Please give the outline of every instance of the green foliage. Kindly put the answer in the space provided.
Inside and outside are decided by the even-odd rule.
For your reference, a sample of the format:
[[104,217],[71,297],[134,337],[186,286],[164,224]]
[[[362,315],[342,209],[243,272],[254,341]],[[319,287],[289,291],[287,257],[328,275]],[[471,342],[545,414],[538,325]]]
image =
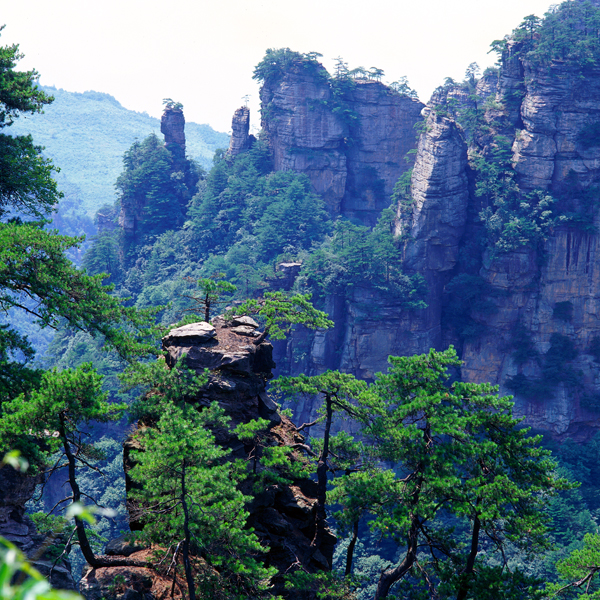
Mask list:
[[398,80],[388,85],[395,92],[401,95],[406,96],[410,98],[418,99],[418,94],[415,90],[410,87],[407,76],[403,76]]
[[[12,210],[40,218],[52,210],[62,196],[52,175],[56,170],[51,160],[43,157],[41,147],[34,144],[31,136],[23,136],[11,137],[5,134],[0,134],[0,171],[2,175],[0,182],[0,217],[3,217]],[[3,113],[0,109],[0,118]]]
[[191,568],[200,580],[198,591],[202,592],[203,564],[207,565],[217,579],[219,591],[213,596],[201,594],[202,598],[259,598],[268,596],[269,580],[275,573],[275,569],[261,566],[260,557],[265,551],[252,530],[246,528],[247,511],[243,508],[248,499],[236,487],[244,476],[244,471],[238,464],[227,459],[228,452],[216,445],[214,436],[207,427],[224,426],[228,420],[216,403],[200,412],[190,405],[179,406],[166,402],[162,405],[161,416],[155,427],[142,430],[137,437],[144,451],[135,453],[136,464],[130,473],[134,481],[144,485],[134,495],[144,516],[145,526],[141,535],[146,540],[159,543],[165,548],[175,547],[183,539],[188,539],[195,551],[189,558]]
[[[42,157],[42,148],[33,144],[31,136],[21,136],[11,137],[4,133],[0,133],[0,171],[2,175],[0,182],[0,217],[4,217],[12,211],[17,211],[40,218],[49,212],[57,203],[61,196],[52,177],[55,170],[51,161]],[[0,130],[9,127],[20,114],[42,112],[43,106],[52,102],[53,98],[37,88],[38,73],[34,70],[23,72],[15,70],[18,61],[23,57],[17,45],[0,47]]]
[[391,199],[392,203],[392,206],[398,206],[399,214],[403,222],[404,228],[403,234],[405,235],[411,224],[413,199],[411,191],[411,185],[413,169],[411,168],[403,173],[394,186]]
[[183,223],[186,201],[190,196],[191,190],[188,190],[184,180],[184,174],[173,170],[171,154],[154,133],[141,142],[135,142],[123,157],[124,170],[115,183],[119,194],[119,201],[122,206],[128,206],[130,211],[142,207],[142,215],[135,235],[139,241],[146,236],[158,235]]
[[205,189],[194,198],[190,207],[191,225],[194,235],[194,244],[201,256],[211,253],[224,254],[235,283],[246,281],[241,264],[252,266],[256,272],[284,253],[294,254],[307,249],[329,231],[329,220],[323,201],[312,190],[308,177],[290,172],[272,172],[268,147],[259,140],[251,150],[231,160],[227,158],[219,159],[207,178]]
[[[0,47],[0,128],[10,126],[21,113],[31,113],[42,112],[43,107],[52,102],[53,98],[37,88],[38,73],[34,70],[24,72],[15,70],[16,65],[23,56],[19,51],[18,45]],[[4,25],[0,27],[0,32],[4,29]]]
[[163,355],[155,361],[147,362],[135,362],[129,365],[119,377],[125,390],[135,390],[138,396],[137,400],[131,407],[132,417],[146,421],[156,421],[160,416],[163,402],[181,403],[197,395],[208,380],[208,373],[207,369],[202,375],[197,375],[195,371],[185,368],[180,362],[172,368],[168,368]]
[[285,48],[275,49],[271,48],[266,50],[265,56],[263,58],[254,69],[253,79],[266,84],[273,84],[282,78],[287,72],[293,68],[299,68],[315,74],[324,73],[326,76],[326,72],[317,59],[323,55],[315,52],[301,53]]
[[165,98],[162,103],[165,110],[170,110],[181,111],[183,108],[183,103],[174,101],[170,98]]
[[393,211],[386,209],[374,229],[352,223],[341,219],[335,222],[333,235],[306,257],[301,273],[305,285],[321,294],[343,294],[351,297],[355,287],[366,287],[379,291],[387,296],[401,301],[403,308],[409,310],[425,308],[426,285],[421,275],[408,276],[402,273],[402,251],[399,241],[394,239],[391,228],[394,218]]
[[269,485],[276,484],[291,485],[295,479],[309,476],[308,466],[302,461],[291,457],[292,449],[284,445],[279,445],[274,442],[273,437],[269,435],[272,424],[269,420],[260,418],[246,423],[239,423],[232,432],[243,442],[248,453],[248,460],[252,465],[252,474],[254,481],[253,490],[258,494]]
[[600,58],[600,42],[597,34],[600,28],[600,11],[597,6],[588,0],[580,2],[564,2],[557,6],[552,7],[541,22],[532,15],[526,19],[519,29],[514,32],[515,38],[523,43],[522,52],[528,61],[537,66],[548,66],[554,61],[559,61],[581,70],[592,68],[598,65]]
[[29,562],[23,553],[8,541],[0,537],[0,600],[82,600],[81,596],[73,592],[53,589],[49,583]]
[[122,267],[119,252],[120,246],[118,233],[115,231],[103,231],[91,239],[93,243],[87,252],[85,253],[82,266],[90,275],[107,274],[106,282],[110,284],[119,280],[122,275]]
[[333,323],[323,311],[315,309],[311,302],[311,294],[297,294],[289,296],[282,292],[265,292],[261,298],[248,300],[239,306],[237,306],[226,314],[226,319],[235,315],[254,315],[264,323],[264,332],[261,338],[257,338],[256,342],[269,335],[272,339],[285,339],[285,335],[293,325],[300,324],[312,329],[333,327]]
[[204,313],[204,321],[209,322],[210,318],[211,308],[213,311],[215,307],[230,301],[237,288],[234,284],[223,280],[225,273],[217,273],[207,278],[200,278],[197,283],[201,295],[186,296],[193,301],[194,306],[191,310],[198,308],[202,309]]
[[338,572],[319,572],[314,574],[301,571],[296,571],[286,576],[286,590],[297,594],[311,592],[316,595],[317,600],[356,600],[356,590],[359,585],[355,578],[349,577],[342,577]]
[[[336,480],[336,499],[345,510],[367,515],[371,529],[393,538],[403,549],[397,568],[384,571],[379,586],[380,597],[386,597],[389,587],[410,573],[419,590],[433,586],[472,598],[485,580],[485,569],[473,568],[487,535],[497,545],[513,544],[530,552],[546,548],[548,544],[543,507],[555,490],[569,488],[569,483],[553,474],[554,466],[547,451],[539,448],[540,437],[529,437],[512,416],[510,399],[497,396],[497,389],[487,384],[455,383],[447,387],[447,369],[461,364],[452,348],[444,352],[412,357],[390,357],[389,373],[377,375],[375,382],[360,399],[360,404],[367,412],[363,434],[377,453],[377,458],[397,464],[396,469],[352,473]],[[505,571],[501,571],[497,590],[519,584]],[[441,558],[445,556],[452,567],[448,572]],[[418,547],[431,558],[415,554]]]
[[492,257],[524,247],[536,247],[547,239],[548,232],[557,221],[553,213],[554,198],[544,191],[536,190],[525,195],[521,193],[515,179],[515,173],[512,167],[512,158],[511,145],[507,138],[496,135],[492,149],[486,156],[480,153],[473,154],[473,165],[477,173],[476,195],[488,202],[487,206],[480,213],[480,218],[485,225],[488,246],[491,250]]
[[572,302],[568,301],[556,302],[553,311],[553,318],[559,320],[566,322],[571,322],[573,315],[573,306]]
[[[4,310],[13,307],[26,311],[42,326],[56,326],[61,318],[67,320],[72,327],[101,335],[124,356],[145,353],[154,349],[153,311],[139,311],[123,306],[122,302],[106,293],[111,290],[102,286],[103,276],[98,275],[91,277],[75,268],[65,255],[66,250],[77,245],[80,240],[48,232],[35,223],[21,224],[10,222],[0,224],[0,307]],[[29,303],[22,299],[24,290],[26,296],[36,303]]]
[[81,457],[96,458],[93,446],[82,442],[81,426],[93,421],[104,422],[119,420],[122,416],[126,405],[120,404],[111,404],[106,401],[106,394],[101,391],[102,380],[89,363],[76,369],[60,371],[54,370],[44,372],[41,378],[39,389],[34,389],[2,405],[2,414],[0,418],[0,437],[4,451],[10,448],[19,449],[28,460],[38,469],[45,465],[50,456],[63,445],[73,445],[81,449]]
[[[144,140],[150,132],[160,133],[160,119],[124,108],[115,98],[107,94],[90,91],[79,93],[43,86],[39,90],[54,97],[54,102],[46,107],[43,115],[36,115],[15,122],[11,128],[11,133],[17,135],[31,134],[36,142],[45,148],[44,155],[60,166],[60,173],[54,173],[55,178],[65,195],[75,197],[82,213],[88,217],[93,217],[97,210],[108,202],[112,204],[116,198],[114,184],[123,168],[122,156],[136,140]],[[215,150],[228,145],[230,136],[215,131],[207,125],[192,123],[188,121],[185,126],[187,154],[205,169],[210,168]],[[82,231],[80,227],[72,232],[60,231],[72,235],[81,235]]]
[[575,550],[566,558],[558,562],[556,568],[563,582],[548,584],[546,592],[550,598],[558,597],[579,598],[590,600],[597,600],[600,596],[600,588],[597,575],[600,571],[600,535],[589,533],[584,536],[584,543],[583,548]]

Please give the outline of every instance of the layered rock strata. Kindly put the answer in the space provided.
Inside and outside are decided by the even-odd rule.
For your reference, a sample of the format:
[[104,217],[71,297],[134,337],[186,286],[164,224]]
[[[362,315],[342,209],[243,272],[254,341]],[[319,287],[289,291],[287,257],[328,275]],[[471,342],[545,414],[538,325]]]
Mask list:
[[330,213],[357,219],[368,225],[374,225],[383,208],[388,208],[394,184],[411,165],[404,160],[408,152],[416,147],[415,124],[421,120],[420,112],[424,105],[417,100],[398,94],[380,82],[358,79],[344,92],[343,105],[323,67],[309,71],[301,65],[294,65],[279,80],[265,84],[261,89],[262,125],[271,149],[276,170],[290,170],[308,175],[315,191],[323,197]]
[[[424,114],[427,121],[420,138],[412,178],[412,198],[399,205],[396,233],[405,237],[404,271],[423,275],[428,285],[427,309],[404,312],[400,305],[371,288],[355,288],[350,295],[327,297],[325,307],[337,325],[328,332],[297,332],[289,343],[276,346],[277,352],[291,373],[318,373],[334,367],[368,380],[379,370],[385,370],[388,355],[406,355],[457,345],[465,363],[461,373],[463,380],[499,384],[503,393],[515,393],[510,378],[522,376],[539,385],[534,393],[515,391],[516,415],[525,417],[526,424],[560,437],[590,438],[600,427],[600,285],[598,245],[599,218],[597,204],[600,175],[600,137],[594,135],[600,128],[600,69],[588,68],[583,73],[559,61],[548,67],[534,67],[524,59],[517,42],[507,44],[499,74],[486,74],[477,84],[476,97],[456,87],[436,92]],[[467,264],[482,237],[485,198],[475,193],[476,173],[467,156],[493,152],[498,136],[502,136],[511,149],[515,180],[522,193],[548,193],[555,199],[558,211],[576,216],[569,222],[558,220],[541,247],[533,245],[494,255],[487,249],[475,270]],[[475,330],[484,332],[460,338],[444,309],[449,281],[462,273],[480,277],[482,291],[475,304],[487,307],[486,311],[466,307]],[[563,361],[575,381],[560,381],[544,391],[546,356],[555,340],[568,339],[575,350]],[[531,348],[531,358],[524,363],[515,363],[515,330],[523,328]],[[483,108],[486,127],[473,131],[461,114]],[[310,402],[299,408],[300,417],[308,421],[314,410]],[[556,308],[569,303],[569,318],[557,317]],[[294,85],[294,74],[285,81],[288,88]]]
[[[259,335],[256,322],[246,316],[229,322],[219,318],[213,319],[214,327],[206,323],[198,323],[173,330],[162,340],[167,362],[171,367],[179,362],[199,373],[210,370],[209,380],[197,397],[190,399],[199,410],[216,400],[232,420],[229,429],[217,428],[214,432],[219,444],[230,449],[232,458],[247,459],[251,449],[230,432],[236,425],[260,418],[269,419],[270,425],[265,444],[269,445],[294,447],[305,440],[289,419],[279,414],[277,405],[270,399],[265,390],[266,381],[273,376],[272,344],[264,341],[256,346],[253,342]],[[248,526],[253,528],[261,543],[269,549],[265,557],[266,564],[277,567],[280,574],[274,582],[276,592],[288,597],[282,576],[300,563],[307,572],[328,570],[331,566],[335,537],[327,531],[322,548],[310,556],[309,547],[315,531],[317,484],[310,479],[297,479],[291,485],[277,484],[268,485],[261,493],[254,494],[250,479],[242,484],[242,491],[254,498],[248,507],[249,513]],[[82,589],[88,599],[99,600],[114,575],[121,572],[117,569],[88,570],[82,581]],[[161,577],[141,569],[126,588],[147,598],[158,596],[163,586]],[[131,466],[131,449],[136,447],[135,435],[126,443],[125,454],[126,473]],[[129,503],[132,529],[140,529],[136,506]],[[130,554],[132,559],[144,556],[144,549]],[[292,453],[292,460],[304,460],[300,456]],[[131,490],[131,482],[128,478],[127,485]]]
[[251,148],[256,138],[249,133],[250,125],[250,111],[248,107],[244,106],[236,110],[232,119],[232,130],[229,147],[226,154],[233,157]]

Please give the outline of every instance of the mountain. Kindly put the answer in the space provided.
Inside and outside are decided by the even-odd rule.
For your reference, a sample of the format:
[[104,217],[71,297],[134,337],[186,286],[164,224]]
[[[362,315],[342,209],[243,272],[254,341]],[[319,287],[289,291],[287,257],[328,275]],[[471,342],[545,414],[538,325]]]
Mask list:
[[[600,180],[600,45],[591,33],[600,11],[588,2],[569,2],[556,7],[542,20],[529,17],[510,36],[493,44],[499,55],[499,68],[487,70],[481,78],[472,65],[463,82],[448,81],[438,88],[425,108],[410,182],[394,196],[396,243],[401,244],[403,274],[423,276],[427,285],[426,308],[414,309],[367,280],[326,296],[323,304],[336,324],[335,329],[308,335],[301,333],[277,348],[276,361],[292,373],[317,373],[331,367],[368,380],[386,368],[388,355],[410,355],[455,345],[465,363],[458,375],[465,381],[499,383],[502,392],[515,395],[515,411],[527,424],[561,438],[587,439],[597,431],[600,406],[600,345],[598,247]],[[333,87],[321,78],[319,69],[298,63],[266,78],[261,97],[263,122],[276,163],[280,155],[282,168],[307,174],[317,190],[321,182],[341,182],[333,214],[352,218],[390,201],[389,184],[380,176],[379,192],[357,194],[351,186],[361,171],[350,168],[349,153],[367,156],[374,174],[400,158],[398,152],[385,153],[384,163],[374,161],[375,154],[366,136],[353,134],[353,145],[346,152],[343,178],[331,143],[318,138],[314,132],[350,131],[327,95]],[[354,88],[371,97],[368,111],[360,107],[354,132],[377,132],[378,114],[388,131],[402,127],[403,113],[390,113],[384,85],[359,79]],[[311,266],[305,262],[299,272],[298,283],[311,278]],[[300,150],[285,151],[290,139],[302,141]],[[310,420],[311,403],[298,418]],[[285,116],[277,109],[285,104]]]
[[[123,155],[136,140],[142,141],[152,132],[160,134],[160,120],[145,114],[126,109],[113,97],[108,94],[92,91],[77,93],[55,88],[41,86],[44,91],[54,96],[55,100],[41,115],[23,115],[10,127],[10,133],[16,135],[31,134],[37,144],[45,147],[45,153],[60,169],[57,179],[62,189],[70,196],[76,196],[78,204],[89,217],[93,217],[98,209],[105,204],[112,204],[116,198],[114,184],[123,167]],[[226,147],[229,142],[229,135],[215,131],[206,124],[186,123],[186,138],[188,155],[206,169],[210,168],[215,150]]]

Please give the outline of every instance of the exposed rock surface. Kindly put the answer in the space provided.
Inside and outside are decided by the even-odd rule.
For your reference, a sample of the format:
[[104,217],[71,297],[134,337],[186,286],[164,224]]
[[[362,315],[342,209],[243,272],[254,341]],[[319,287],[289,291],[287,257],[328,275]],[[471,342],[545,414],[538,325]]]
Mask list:
[[250,122],[250,111],[248,107],[244,106],[236,110],[232,119],[232,131],[229,148],[226,155],[235,156],[251,148],[255,140],[254,136],[249,134]]
[[23,474],[6,465],[0,469],[0,536],[16,545],[30,560],[35,568],[39,570],[44,576],[48,577],[52,585],[59,589],[75,590],[76,586],[72,577],[70,563],[66,560],[61,560],[53,567],[55,558],[51,557],[49,551],[58,540],[38,534],[35,526],[25,513],[25,505],[31,498],[40,479]]
[[415,149],[417,136],[414,125],[421,120],[422,103],[406,96],[399,95],[380,82],[357,79],[356,86],[351,92],[348,104],[358,117],[356,125],[351,132],[352,142],[347,149],[347,171],[346,188],[342,202],[341,213],[350,218],[359,218],[364,224],[374,225],[382,210],[388,208],[394,185],[402,174],[410,168],[410,164],[405,159],[409,151]]
[[[265,385],[274,367],[271,344],[266,342],[255,345],[249,335],[255,331],[257,324],[249,317],[238,317],[227,323],[219,317],[213,320],[214,327],[205,323],[198,323],[173,330],[163,340],[163,347],[167,354],[167,364],[172,367],[179,361],[202,374],[205,368],[211,369],[209,380],[197,397],[191,400],[200,409],[216,400],[231,418],[231,426],[227,430],[219,428],[214,431],[218,443],[232,450],[232,458],[247,458],[251,449],[229,432],[238,424],[261,417],[269,420],[271,424],[266,443],[270,445],[293,445],[305,441],[288,418],[279,414],[277,405],[266,394]],[[316,483],[308,479],[298,479],[291,485],[275,484],[267,486],[259,495],[253,494],[251,480],[242,484],[242,492],[255,497],[248,509],[250,513],[249,526],[253,527],[260,540],[269,550],[265,557],[266,564],[277,567],[282,576],[298,559],[309,572],[330,569],[336,537],[327,531],[322,549],[308,558],[308,550],[314,534],[316,515]],[[107,594],[117,575],[122,575],[126,580],[119,588],[116,598],[120,600],[141,600],[161,597],[165,589],[165,578],[148,569],[113,567],[87,570],[80,588],[88,600],[99,600]],[[126,473],[131,464],[130,451],[138,445],[133,434],[125,445],[125,459]],[[140,529],[135,505],[129,504],[132,529]],[[288,597],[282,577],[277,577],[274,582],[276,592]],[[129,552],[130,548],[121,541],[112,544],[118,553]],[[145,551],[131,553],[131,559],[139,558]],[[300,456],[292,455],[292,460],[303,460]],[[127,478],[127,490],[133,483]]]
[[[432,347],[440,348],[442,344],[441,316],[442,310],[442,293],[456,263],[460,241],[465,229],[468,199],[468,182],[465,172],[467,164],[467,147],[462,134],[452,120],[427,110],[426,132],[420,138],[413,175],[414,200],[411,206],[398,212],[397,234],[409,234],[412,240],[407,246],[405,261],[406,272],[422,274],[428,284],[427,309],[415,311],[403,310],[399,301],[386,297],[376,290],[362,287],[354,288],[350,297],[329,297],[325,308],[335,323],[334,329],[315,333],[297,332],[288,345],[278,345],[277,350],[283,353],[293,372],[317,373],[328,369],[339,369],[364,379],[372,380],[376,372],[386,370],[388,355],[407,355],[425,352]],[[307,407],[296,418],[308,421],[311,409]]]
[[[412,179],[412,202],[399,205],[396,233],[406,235],[404,270],[424,275],[428,286],[427,309],[407,312],[375,290],[356,288],[349,297],[327,297],[325,308],[337,325],[330,332],[296,332],[289,343],[276,345],[277,354],[292,373],[316,373],[335,367],[369,380],[379,370],[385,370],[388,355],[406,355],[457,344],[464,363],[463,380],[500,384],[502,393],[512,393],[506,382],[517,374],[542,382],[544,358],[554,333],[572,340],[577,356],[565,361],[577,377],[576,385],[559,382],[551,392],[532,397],[517,393],[515,414],[525,417],[525,423],[559,437],[569,436],[584,440],[600,429],[600,361],[592,346],[600,341],[600,282],[598,245],[599,211],[586,227],[556,225],[539,251],[531,246],[492,257],[487,251],[478,274],[487,285],[477,303],[492,307],[485,313],[472,310],[469,316],[484,332],[461,340],[445,319],[444,306],[448,282],[462,270],[458,259],[480,235],[482,200],[474,191],[474,174],[468,162],[466,138],[476,133],[460,127],[452,116],[452,110],[474,108],[473,99],[459,89],[436,93],[424,114],[428,120],[419,141]],[[583,143],[581,133],[600,124],[600,70],[588,68],[583,76],[558,61],[549,68],[534,68],[524,60],[517,43],[509,42],[498,75],[486,74],[477,84],[478,103],[486,108],[483,117],[492,129],[475,134],[478,151],[490,151],[496,135],[506,136],[511,147],[517,183],[524,193],[539,189],[560,198],[571,193],[571,210],[585,219],[591,212],[582,199],[588,193],[597,207],[596,187],[600,182],[600,142]],[[532,359],[518,366],[513,359],[515,328],[523,326],[532,346]],[[572,318],[564,320],[553,314],[557,303],[571,302]],[[299,407],[299,417],[308,421],[315,410],[309,402]],[[433,110],[436,105],[445,103],[456,108],[443,111]],[[352,163],[347,152],[348,170]]]
[[[195,191],[199,176],[190,161],[186,158],[185,120],[182,108],[165,108],[161,121],[161,131],[164,136],[165,142],[164,146],[169,151],[170,171],[171,182],[178,182],[172,186],[171,192],[176,199],[169,207],[175,220],[182,224],[186,214],[188,202]],[[143,185],[136,184],[134,192],[130,187],[129,193],[121,199],[117,225],[122,229],[127,241],[125,245],[139,243],[142,224],[147,216],[145,212],[148,199],[146,195],[148,182],[144,180]],[[105,218],[99,223],[105,230],[110,228]]]
[[[423,104],[416,100],[398,94],[379,82],[358,79],[352,88],[346,93],[344,111],[337,107],[331,84],[323,68],[314,73],[296,64],[276,83],[265,84],[261,90],[262,125],[270,144],[276,170],[290,170],[308,175],[316,192],[322,195],[331,214],[357,218],[369,226],[375,223],[382,209],[388,207],[394,184],[410,166],[404,159],[408,151],[416,147],[415,124],[421,120],[420,114]],[[353,122],[346,121],[339,115],[352,112],[356,118]]]
[[177,109],[167,108],[163,113],[161,120],[161,132],[164,136],[165,142],[165,147],[170,150],[174,157],[180,160],[185,157],[185,119],[182,109]]
[[308,175],[316,192],[322,196],[331,214],[339,214],[342,199],[345,192],[347,173],[346,156],[344,139],[348,134],[348,127],[333,114],[328,105],[332,98],[332,93],[326,77],[310,73],[301,67],[294,67],[275,85],[264,85],[261,89],[262,126],[267,135],[273,156],[275,170],[290,170]]

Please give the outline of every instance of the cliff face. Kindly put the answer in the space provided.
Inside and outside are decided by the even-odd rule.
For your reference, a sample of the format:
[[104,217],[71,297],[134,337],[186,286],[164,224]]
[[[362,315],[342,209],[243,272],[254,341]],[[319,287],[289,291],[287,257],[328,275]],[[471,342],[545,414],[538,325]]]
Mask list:
[[[181,225],[185,218],[188,203],[194,192],[199,179],[197,171],[186,157],[185,120],[182,108],[166,107],[161,118],[161,131],[165,139],[164,147],[168,152],[164,151],[157,137],[152,134],[141,143],[136,142],[124,157],[124,172],[116,183],[120,191],[118,222],[119,226],[123,231],[128,244],[138,244],[147,233],[158,233],[159,221],[156,217],[158,212],[173,227]],[[99,227],[105,230],[110,227],[110,218],[100,216]]]
[[260,92],[263,129],[267,134],[273,158],[275,170],[290,170],[308,175],[316,192],[321,195],[332,214],[339,214],[341,203],[345,190],[347,174],[347,162],[344,141],[348,134],[348,127],[328,108],[333,95],[323,71],[318,74],[308,72],[300,67],[294,67],[286,73],[282,79],[275,84],[264,84]]
[[266,83],[261,90],[262,124],[272,152],[276,170],[292,170],[308,176],[316,192],[322,195],[331,214],[356,218],[366,224],[374,225],[382,209],[388,208],[393,185],[410,166],[404,159],[408,151],[416,147],[415,124],[421,120],[420,112],[423,106],[419,101],[398,94],[378,81],[356,80],[342,92],[337,91],[321,66],[316,72],[297,65],[290,69],[278,80]]
[[356,124],[352,129],[352,142],[347,149],[347,176],[345,193],[342,200],[341,213],[350,218],[356,218],[369,225],[374,225],[381,211],[389,206],[394,185],[399,178],[411,166],[405,159],[409,151],[415,149],[417,136],[414,125],[422,120],[421,113],[423,106],[419,101],[394,93],[391,89],[379,82],[364,80],[357,80],[356,85],[348,94],[348,107],[357,115]]
[[[598,428],[600,366],[593,350],[593,340],[600,335],[599,311],[600,281],[598,270],[598,214],[592,218],[582,199],[586,195],[597,195],[595,189],[600,177],[600,147],[596,144],[589,146],[582,141],[582,132],[600,118],[600,71],[589,69],[584,78],[562,63],[554,63],[550,69],[535,68],[523,61],[521,87],[526,91],[519,108],[521,128],[514,132],[512,150],[517,181],[523,190],[545,190],[558,199],[567,194],[574,196],[570,208],[583,217],[588,213],[590,222],[587,227],[569,225],[557,226],[540,249],[526,248],[508,253],[493,260],[486,256],[480,274],[490,286],[487,300],[494,304],[495,312],[490,315],[474,315],[487,329],[482,336],[465,344],[463,378],[474,381],[493,381],[510,394],[509,378],[522,375],[536,382],[549,376],[543,365],[555,335],[565,336],[574,346],[574,352],[562,359],[576,376],[577,382],[555,382],[551,393],[524,394],[515,389],[516,414],[524,417],[529,425],[557,434],[585,438]],[[522,364],[516,364],[512,354],[514,350],[513,333],[516,327],[523,327],[533,350],[531,359]],[[500,99],[506,96],[506,81],[514,89],[516,80],[514,61],[504,61],[510,73],[501,78]],[[561,316],[556,308],[570,302],[569,314]]]
[[30,560],[34,567],[50,580],[50,584],[59,589],[75,590],[76,586],[72,577],[70,563],[66,560],[61,560],[52,568],[56,557],[50,556],[52,547],[56,540],[39,534],[34,524],[25,513],[25,505],[31,498],[40,479],[16,471],[10,466],[0,467],[0,536],[17,546]]
[[232,132],[227,155],[231,156],[235,156],[244,151],[250,149],[255,139],[253,135],[249,134],[250,122],[250,112],[249,108],[244,106],[236,110],[232,119]]
[[[386,367],[387,355],[411,355],[456,344],[465,363],[462,373],[463,380],[499,384],[503,393],[515,395],[515,413],[529,425],[561,437],[589,438],[600,426],[600,293],[597,202],[600,179],[600,69],[588,67],[583,72],[561,60],[539,67],[529,63],[517,42],[508,42],[499,73],[484,75],[471,91],[457,86],[438,90],[423,113],[427,120],[419,139],[412,177],[411,199],[399,202],[395,234],[404,236],[404,272],[421,274],[428,284],[427,309],[407,311],[373,289],[354,288],[351,296],[327,298],[325,307],[336,323],[335,329],[314,335],[299,333],[287,344],[276,348],[292,372],[318,372],[335,367],[366,379]],[[509,150],[508,170],[524,201],[528,194],[548,194],[553,198],[554,218],[542,241],[499,252],[484,248],[486,225],[481,211],[493,204],[477,191],[477,156],[491,157],[502,142]],[[449,309],[449,294],[466,298],[463,307],[470,326],[460,334]],[[347,175],[340,213],[355,217],[363,206],[368,214],[368,202],[348,200],[354,176]],[[348,172],[359,173],[358,163],[367,164],[366,141],[345,152]],[[355,86],[362,100],[353,106],[364,116],[368,98],[382,97],[380,84],[371,83]],[[381,156],[369,155],[378,169],[390,140],[381,132],[372,138],[382,137]],[[298,408],[303,418],[308,419],[313,407],[308,403]],[[515,354],[524,343],[529,353],[525,360]],[[376,132],[378,126],[362,116],[364,127]],[[473,116],[478,110],[480,122],[475,128]],[[479,292],[469,287],[477,280]],[[294,87],[294,75],[285,84]],[[275,147],[284,147],[275,137]]]
[[[216,317],[213,321],[215,327],[202,323],[185,326],[171,331],[163,340],[163,348],[167,353],[167,364],[172,367],[179,361],[200,374],[206,369],[210,370],[209,380],[199,395],[192,400],[199,410],[216,400],[232,420],[227,430],[219,428],[214,431],[218,443],[231,450],[231,458],[247,460],[252,448],[246,445],[230,432],[236,425],[260,418],[268,419],[271,423],[265,444],[271,446],[293,445],[304,442],[304,438],[288,418],[278,413],[277,407],[266,393],[265,386],[275,365],[272,359],[272,347],[269,342],[253,345],[255,324],[245,318],[243,322],[228,324]],[[315,531],[316,511],[316,483],[308,479],[298,479],[287,485],[279,483],[266,486],[260,494],[254,494],[250,479],[242,484],[242,492],[255,497],[247,508],[249,512],[248,526],[253,528],[261,543],[270,549],[265,556],[266,564],[277,567],[280,574],[273,582],[275,591],[287,598],[289,594],[284,587],[283,575],[298,566],[297,560],[309,572],[330,569],[336,536],[327,531],[323,546],[308,558],[308,550]],[[119,567],[90,570],[84,576],[81,587],[86,597],[95,600],[105,596],[116,575],[124,570]],[[137,577],[129,577],[126,587],[145,597],[157,597],[166,582],[162,572],[139,568],[128,570],[137,573]],[[136,447],[135,434],[125,444],[125,471],[131,467],[130,450]],[[136,504],[128,503],[132,529],[141,529]],[[139,550],[130,554],[133,559],[145,557],[148,552]],[[292,460],[302,460],[298,455],[292,455]],[[128,478],[127,485],[128,491],[132,483]],[[132,548],[124,548],[128,553]]]
[[[325,309],[335,323],[334,329],[316,333],[298,332],[287,345],[280,345],[275,348],[285,354],[285,362],[292,366],[293,372],[317,373],[328,369],[339,369],[364,379],[373,379],[375,373],[386,369],[388,356],[417,354],[443,345],[441,320],[443,291],[456,265],[460,242],[465,230],[469,194],[467,176],[467,150],[463,135],[452,119],[437,116],[433,111],[426,109],[426,128],[420,138],[413,173],[413,199],[409,206],[399,205],[396,229],[396,235],[411,235],[412,241],[406,246],[404,271],[410,274],[420,273],[425,279],[428,289],[426,309],[415,311],[403,310],[400,301],[389,298],[373,288],[355,287],[350,297],[327,297]],[[308,419],[312,410],[309,404],[300,406],[298,419]]]

